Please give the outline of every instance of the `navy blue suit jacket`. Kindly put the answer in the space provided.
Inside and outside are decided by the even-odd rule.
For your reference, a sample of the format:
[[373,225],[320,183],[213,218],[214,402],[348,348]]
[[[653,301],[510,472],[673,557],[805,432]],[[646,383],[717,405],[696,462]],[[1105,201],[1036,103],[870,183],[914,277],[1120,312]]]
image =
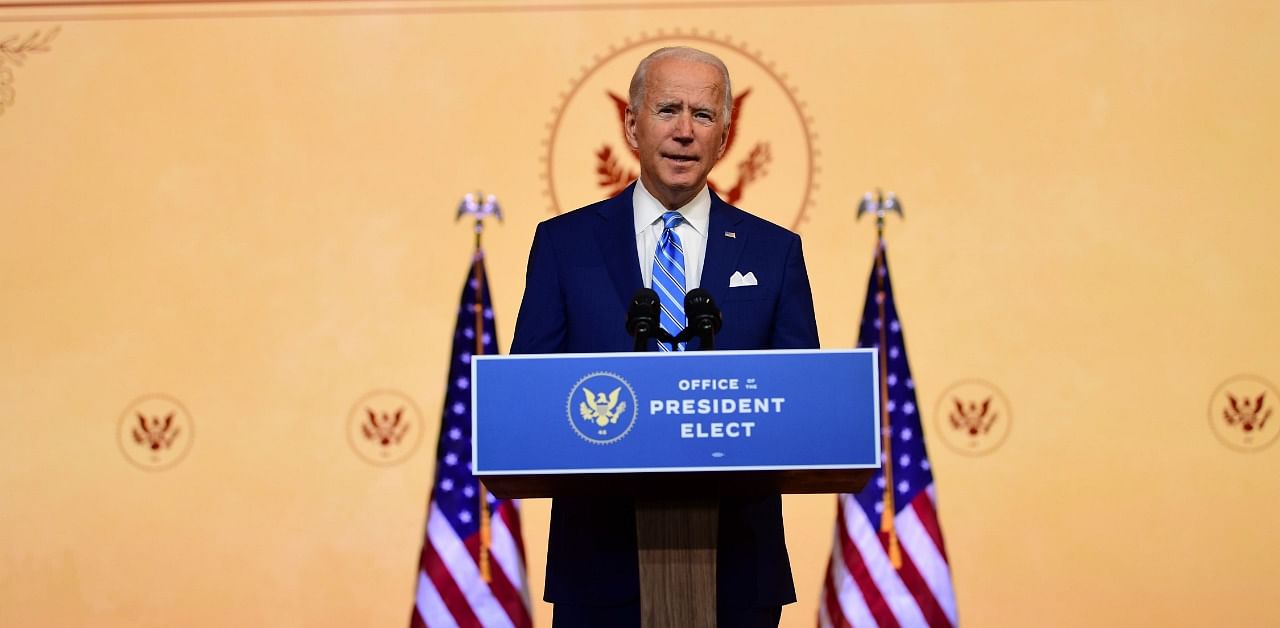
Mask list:
[[[643,283],[637,255],[632,203],[634,184],[615,197],[544,221],[538,226],[530,252],[525,291],[510,353],[621,352],[633,350],[633,341],[624,328],[628,305]],[[813,302],[798,235],[728,204],[712,193],[708,237],[700,283],[722,309],[724,324],[715,341],[717,349],[818,348],[818,338]],[[637,600],[639,593],[634,504],[630,499],[561,498],[553,501],[544,599],[552,603],[617,604]],[[721,499],[717,572],[718,601],[722,607],[777,606],[796,601],[784,538],[780,496]],[[733,272],[754,273],[758,285],[729,288]]]

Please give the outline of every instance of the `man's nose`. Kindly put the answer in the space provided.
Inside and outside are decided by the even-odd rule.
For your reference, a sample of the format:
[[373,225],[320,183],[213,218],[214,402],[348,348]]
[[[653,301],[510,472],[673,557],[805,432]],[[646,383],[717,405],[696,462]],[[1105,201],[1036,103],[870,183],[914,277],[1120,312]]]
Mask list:
[[682,114],[677,117],[674,133],[674,139],[683,144],[691,143],[694,139],[692,119],[690,115],[686,114]]

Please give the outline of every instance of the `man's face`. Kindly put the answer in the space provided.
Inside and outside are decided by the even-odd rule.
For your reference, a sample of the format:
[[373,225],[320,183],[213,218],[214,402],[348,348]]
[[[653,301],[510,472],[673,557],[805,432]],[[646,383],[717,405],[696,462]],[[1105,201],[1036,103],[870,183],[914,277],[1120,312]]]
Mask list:
[[652,62],[647,71],[644,103],[633,103],[625,117],[626,137],[632,148],[638,150],[641,167],[641,179],[646,189],[669,209],[676,209],[689,201],[702,188],[712,167],[724,152],[729,122],[723,115],[724,88],[719,71],[711,65],[681,58],[668,57]]

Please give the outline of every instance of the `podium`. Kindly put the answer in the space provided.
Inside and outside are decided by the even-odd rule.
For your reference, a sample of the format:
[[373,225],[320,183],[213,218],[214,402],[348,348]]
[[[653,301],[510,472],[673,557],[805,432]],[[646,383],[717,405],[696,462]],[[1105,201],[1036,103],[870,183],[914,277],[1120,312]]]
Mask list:
[[476,356],[472,362],[473,471],[495,495],[504,498],[622,496],[635,498],[642,626],[715,627],[716,539],[719,497],[857,492],[878,468],[881,452],[878,360],[874,349],[835,350],[742,351]]

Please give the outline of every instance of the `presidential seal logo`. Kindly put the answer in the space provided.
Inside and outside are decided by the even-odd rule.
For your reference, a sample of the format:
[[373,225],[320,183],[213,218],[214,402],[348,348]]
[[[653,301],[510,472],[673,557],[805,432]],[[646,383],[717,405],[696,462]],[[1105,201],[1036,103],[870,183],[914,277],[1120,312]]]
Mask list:
[[1275,416],[1280,397],[1275,387],[1262,378],[1252,375],[1242,374],[1230,378],[1220,385],[1211,398],[1209,412],[1209,422],[1211,429],[1220,442],[1233,450],[1250,453],[1263,450],[1275,442],[1280,435],[1280,427],[1274,423],[1279,420]]
[[136,399],[127,407],[118,420],[117,439],[121,451],[129,462],[142,469],[149,471],[167,470],[177,465],[190,450],[194,433],[193,422],[190,415],[179,401],[167,395],[151,394]]
[[612,372],[594,372],[579,380],[572,389],[567,399],[566,410],[571,428],[583,439],[594,444],[605,445],[614,443],[626,436],[635,424],[638,404],[634,390],[626,380]]
[[366,462],[378,466],[390,466],[406,461],[416,450],[424,432],[422,416],[414,402],[404,393],[393,390],[376,390],[367,394],[356,402],[348,413],[347,426],[347,439],[353,451]]
[[939,397],[934,414],[937,429],[946,445],[958,453],[970,456],[985,456],[999,448],[1008,436],[1011,428],[1012,416],[1009,404],[1003,393],[991,383],[977,379],[960,380],[948,387]]
[[797,230],[812,202],[811,195],[816,186],[816,134],[811,130],[812,122],[783,71],[743,43],[707,32],[675,30],[643,33],[596,56],[562,95],[548,129],[543,176],[552,211],[559,214],[619,193],[639,176],[639,160],[625,140],[623,118],[628,102],[629,79],[640,60],[659,47],[685,45],[700,48],[723,59],[730,71],[735,96],[725,154],[710,174],[707,184],[728,203],[740,206],[777,224]]

